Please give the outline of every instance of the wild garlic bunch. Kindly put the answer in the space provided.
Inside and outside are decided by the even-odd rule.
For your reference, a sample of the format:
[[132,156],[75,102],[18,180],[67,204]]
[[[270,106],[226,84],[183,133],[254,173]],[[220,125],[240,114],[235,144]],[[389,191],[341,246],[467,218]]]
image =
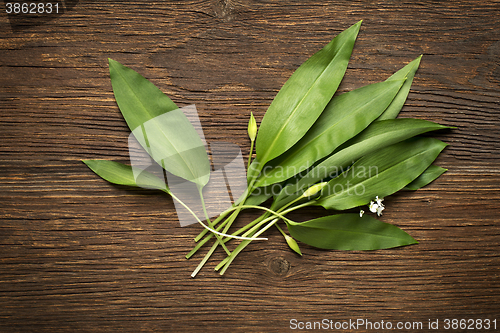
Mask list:
[[[437,178],[447,170],[431,164],[447,145],[439,140],[419,135],[427,132],[449,128],[429,121],[408,118],[396,119],[407,98],[412,81],[421,59],[417,58],[383,82],[368,85],[340,95],[334,95],[344,75],[361,25],[361,21],[341,33],[298,68],[281,89],[269,107],[259,127],[252,113],[248,126],[251,149],[246,172],[246,189],[232,205],[223,211],[212,222],[205,206],[204,190],[212,174],[205,144],[185,114],[162,92],[138,73],[110,59],[110,76],[117,103],[129,127],[139,143],[159,167],[191,184],[197,190],[204,217],[199,217],[190,206],[174,194],[164,180],[146,170],[105,160],[84,160],[95,173],[112,183],[163,190],[183,206],[205,228],[194,240],[198,243],[186,257],[190,258],[205,244],[215,238],[214,242],[192,275],[194,277],[220,245],[228,256],[215,267],[222,275],[240,252],[252,241],[266,239],[261,236],[271,227],[277,227],[291,249],[301,255],[298,241],[323,249],[354,250],[384,249],[417,243],[414,239],[401,229],[378,220],[361,209],[359,213],[340,212],[366,206],[370,212],[380,216],[385,208],[383,198],[401,190],[417,190]],[[286,217],[288,213],[308,206],[318,206],[338,212],[333,215],[302,222],[293,221]],[[231,227],[238,215],[246,209],[259,209],[262,215],[241,229],[233,231]],[[242,242],[230,249],[227,243],[236,238]],[[279,226],[278,221],[283,221],[290,235]],[[255,145],[255,159],[251,159]]]

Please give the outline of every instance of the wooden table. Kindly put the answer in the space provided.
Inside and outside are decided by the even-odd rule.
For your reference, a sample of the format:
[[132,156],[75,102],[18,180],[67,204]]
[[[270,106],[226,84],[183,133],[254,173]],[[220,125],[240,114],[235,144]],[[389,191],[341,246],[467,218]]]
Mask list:
[[[439,331],[445,331],[446,319],[494,319],[499,329],[500,220],[499,206],[500,88],[500,5],[499,1],[407,2],[386,1],[372,2],[205,0],[180,2],[168,1],[59,1],[60,14],[36,17],[8,16],[2,5],[0,52],[0,332],[267,332],[314,331],[297,329],[308,322],[336,323],[370,321],[374,331],[384,323],[422,323],[425,332],[430,322],[439,321]],[[128,163],[128,129],[114,101],[106,59],[112,58],[141,73],[181,106],[196,103],[207,141],[226,141],[239,145],[247,159],[249,147],[245,129],[251,111],[259,122],[280,87],[301,63],[344,29],[360,20],[364,20],[340,93],[383,80],[422,53],[423,58],[401,116],[432,120],[457,129],[431,134],[449,144],[436,163],[450,170],[427,188],[388,197],[382,220],[401,227],[421,243],[415,246],[370,252],[321,251],[302,244],[303,258],[290,251],[276,229],[268,232],[269,242],[249,245],[222,278],[212,269],[225,256],[219,250],[194,280],[189,276],[207,249],[189,261],[183,257],[192,247],[200,226],[180,228],[172,200],[159,192],[113,186],[94,175],[80,160],[101,158]],[[310,209],[294,216],[298,221],[325,214],[322,209]],[[367,325],[347,328],[341,331],[365,331]],[[241,217],[241,224],[252,220],[254,212]]]

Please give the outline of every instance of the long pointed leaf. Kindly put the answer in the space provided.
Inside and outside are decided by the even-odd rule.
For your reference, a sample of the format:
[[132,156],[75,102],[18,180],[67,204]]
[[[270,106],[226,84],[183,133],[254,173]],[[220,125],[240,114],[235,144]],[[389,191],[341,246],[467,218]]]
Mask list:
[[356,160],[369,153],[402,141],[426,132],[448,128],[439,124],[424,120],[407,118],[399,119],[379,121],[374,122],[358,135],[341,146],[337,150],[334,154],[317,165],[297,182],[289,185],[284,188],[273,208],[278,208],[300,196],[305,189],[322,180],[342,172]]
[[108,59],[109,63],[110,76],[113,89],[117,103],[131,131],[132,131],[147,121],[163,114],[166,112],[178,109],[175,103],[172,101],[152,83],[143,77],[142,75],[112,59]]
[[361,21],[341,33],[322,49],[311,57],[295,71],[279,92],[271,104],[262,121],[257,135],[256,150],[257,159],[262,166],[272,159],[282,154],[296,143],[314,123],[334,94],[344,75],[361,23]]
[[420,175],[436,158],[447,145],[439,140],[431,138],[413,138],[379,150],[367,155],[355,162],[351,168],[329,182],[323,189],[320,198],[314,203],[328,209],[344,210],[367,204],[377,196],[384,197],[392,194],[402,189]]
[[418,177],[404,188],[406,190],[417,190],[427,185],[436,179],[440,176],[445,172],[448,170],[446,169],[435,165],[431,165]]
[[405,80],[390,80],[369,85],[337,96],[332,99],[314,124],[299,142],[286,152],[275,159],[269,162],[261,176],[257,181],[255,186],[265,186],[286,180],[312,166],[315,162],[331,153],[340,145],[362,131],[385,110],[391,103]]
[[361,217],[357,214],[340,214],[320,218],[300,223],[287,224],[290,234],[296,239],[302,242],[315,247],[325,249],[350,250],[371,250],[392,248],[402,246],[419,243],[409,235],[398,227],[380,221],[368,215]]
[[419,66],[422,56],[420,56],[411,62],[403,68],[387,79],[390,80],[400,80],[406,78],[405,82],[396,96],[389,106],[384,112],[378,119],[379,120],[395,119],[401,110],[403,106],[406,101],[408,95],[413,81],[414,76]]
[[[378,119],[364,130],[370,134],[370,129],[377,121],[392,119],[396,118],[398,114],[405,102],[411,86],[415,73],[417,70],[422,56],[414,60],[387,79],[386,81],[407,79],[391,103]],[[273,203],[276,209],[297,198],[302,193],[292,194],[298,191],[298,188],[306,188],[325,177],[332,172],[331,168],[347,167],[348,164],[342,165],[335,165],[330,162],[337,162],[334,160],[326,160],[324,164],[313,173],[308,174],[299,185],[294,185],[300,177],[295,176],[296,180],[283,189],[284,190]],[[363,132],[353,139],[352,139],[337,149],[332,155],[352,144],[352,140],[356,140],[356,137],[363,136]],[[396,141],[389,140],[385,146],[411,137],[408,136]],[[346,153],[347,160],[352,162],[362,155],[355,157],[350,157]],[[372,145],[366,145],[365,147],[371,150]],[[350,150],[351,154],[356,150]],[[324,170],[318,172],[319,169]],[[253,173],[251,176],[254,177]],[[413,135],[421,134],[419,133]],[[312,177],[312,175],[317,175]]]
[[92,171],[105,180],[114,184],[138,187],[148,188],[161,190],[165,192],[170,193],[169,189],[165,182],[149,172],[142,170],[117,162],[104,160],[82,160]]
[[116,61],[109,59],[110,76],[117,103],[129,127],[139,142],[155,161],[173,174],[202,186],[207,185],[210,175],[210,164],[204,145],[195,129],[184,114],[172,101],[155,86],[141,75]]

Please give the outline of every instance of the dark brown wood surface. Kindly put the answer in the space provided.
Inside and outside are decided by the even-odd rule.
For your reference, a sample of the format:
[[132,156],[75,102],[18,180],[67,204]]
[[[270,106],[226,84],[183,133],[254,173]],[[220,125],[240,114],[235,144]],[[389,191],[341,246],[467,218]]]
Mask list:
[[[500,154],[500,3],[496,1],[378,1],[197,1],[65,1],[64,13],[50,17],[24,17],[0,13],[0,332],[290,332],[290,321],[345,321],[362,319],[374,322],[422,322],[428,332],[428,322],[438,320],[442,332],[445,319],[496,319],[499,330]],[[276,229],[269,232],[270,241],[249,246],[221,278],[213,269],[224,253],[219,250],[195,279],[189,278],[202,254],[188,261],[183,257],[194,245],[193,238],[201,229],[197,226],[180,228],[172,200],[161,193],[110,185],[92,173],[80,159],[105,159],[128,162],[128,129],[114,101],[107,65],[108,56],[130,67],[155,83],[179,105],[197,105],[207,140],[235,142],[248,155],[246,127],[251,110],[259,122],[280,87],[301,63],[342,30],[363,18],[363,24],[340,93],[384,79],[422,53],[423,58],[401,117],[427,119],[458,128],[432,135],[450,144],[436,162],[450,171],[426,188],[389,197],[381,220],[400,226],[420,242],[416,246],[372,252],[321,251],[302,244],[303,258],[291,253]],[[324,213],[321,209],[309,209],[293,216],[301,221]],[[256,215],[249,213],[240,219],[243,224]]]

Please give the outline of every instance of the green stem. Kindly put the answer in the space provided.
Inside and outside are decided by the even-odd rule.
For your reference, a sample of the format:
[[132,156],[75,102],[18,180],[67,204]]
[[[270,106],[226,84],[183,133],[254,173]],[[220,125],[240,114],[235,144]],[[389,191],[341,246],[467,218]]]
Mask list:
[[[218,218],[212,222],[214,226],[216,225],[230,212],[229,209],[220,214]],[[209,230],[203,229],[194,240],[197,242],[204,236],[205,236],[208,231]],[[231,208],[234,207],[233,205]],[[219,230],[218,228],[217,230]],[[234,215],[234,212],[233,213]]]
[[205,264],[213,253],[217,247],[218,243],[214,243],[212,247],[208,252],[203,259],[196,268],[191,275],[191,276],[193,279]]
[[[242,241],[238,246],[232,253],[231,255],[225,258],[222,262],[218,264],[215,270],[219,270],[223,266],[225,266],[222,272],[221,270],[221,276],[225,272],[230,264],[235,258],[251,241]],[[278,219],[274,222],[268,226],[267,226],[256,233],[253,233],[257,230],[265,223],[275,217],[269,217],[259,223],[253,227],[242,236],[246,236],[252,235],[253,236],[262,234],[262,232],[268,229],[271,225],[275,223]],[[309,201],[300,205],[295,206],[284,211],[285,206],[276,212],[284,212],[280,215],[285,215],[295,210],[311,205],[313,201]],[[289,222],[296,223],[288,219],[286,220]]]
[[[213,233],[211,233],[200,242],[186,255],[186,259],[188,259],[194,255],[197,251],[200,248],[209,240],[213,237]],[[226,221],[219,225],[218,228],[215,230],[219,231],[222,229],[226,222]]]
[[[242,205],[234,208],[234,210],[238,209],[238,211],[242,209],[249,208],[261,209],[267,212],[258,218],[244,227],[240,229],[235,233],[231,234],[233,239],[235,235],[237,235],[258,223],[262,226],[263,222],[259,222],[263,219],[266,221],[274,217],[270,217],[265,219],[270,213],[288,222],[294,223],[283,215],[278,212],[275,212],[270,209],[264,207],[251,205]],[[230,240],[232,238],[227,238],[223,240],[218,239],[209,251],[205,256],[192,274],[191,276],[194,277],[204,265],[208,260],[215,250],[219,243],[224,246],[224,243]],[[212,235],[210,235],[197,245],[186,257],[188,258],[192,256],[202,245],[212,237]],[[226,258],[233,257],[232,261],[237,256],[231,254]],[[245,235],[253,231],[255,229],[253,228],[243,235],[246,237]],[[298,208],[293,208],[288,210],[285,214]],[[228,220],[227,220],[217,229],[219,230]],[[227,226],[222,233],[227,233]],[[283,211],[286,207],[286,206],[280,209],[279,211]],[[246,240],[248,243],[252,240]],[[247,246],[244,244],[243,248]],[[238,246],[239,248],[242,243]],[[240,249],[238,253],[241,251]]]
[[[172,198],[181,204],[189,213],[193,215],[198,222],[199,223],[206,229],[203,229],[212,232],[213,234],[217,234],[221,236],[234,238],[232,237],[234,236],[230,235],[221,233],[208,226],[204,224],[190,208],[183,202],[172,193],[168,193],[172,196]],[[256,240],[264,240],[262,239],[250,238],[246,238],[246,240],[251,240],[249,239]],[[242,239],[241,237],[237,237],[235,238]]]
[[282,214],[280,214],[280,211],[284,210],[282,209],[276,212],[268,208],[260,206],[250,205],[243,205],[239,207],[242,209],[250,208],[263,210],[276,216],[288,222],[292,222],[293,224],[293,221],[292,221],[287,218]]
[[[246,191],[237,199],[238,205],[235,207],[234,205],[230,208],[224,212],[216,219],[217,223],[222,219],[221,216],[226,216],[229,212],[234,211],[230,216],[224,223],[226,226],[223,231],[224,235],[226,233],[238,215],[241,209],[237,208],[243,205],[249,195],[249,188],[254,185],[255,180],[252,181]],[[197,245],[186,257],[191,257],[195,253],[196,253],[199,248],[211,238],[211,235],[206,237],[202,244],[199,246]],[[200,240],[206,233],[204,229],[195,239],[196,242]],[[216,242],[216,247],[220,242],[223,246],[225,242],[221,243],[219,237]]]
[[[263,219],[269,217],[269,212],[266,212],[258,218],[251,222],[234,233],[230,236],[234,236],[231,238],[237,238],[233,237],[240,234],[244,231],[252,227],[257,223],[258,223]],[[212,238],[213,234],[211,234],[206,237],[200,242],[186,255],[186,260],[192,257],[206,242]],[[297,199],[284,206],[280,208],[277,212],[280,212],[299,200]],[[226,220],[215,230],[220,231],[224,225],[226,225],[229,221],[229,219]],[[221,216],[226,215],[230,212],[235,210],[236,206],[225,211]],[[294,207],[293,211],[294,210],[309,205],[309,201],[307,203]],[[224,240],[224,243],[230,240],[230,238]],[[223,233],[227,235],[227,231]],[[194,239],[199,242],[199,239]],[[234,215],[237,212],[233,212]],[[220,221],[220,215],[218,222]],[[260,209],[264,207],[259,207]]]
[[[208,215],[202,192],[202,187],[200,186],[198,186],[199,193],[205,217],[208,224],[211,229],[213,229],[213,226]],[[231,253],[227,248],[223,242],[221,240],[221,236],[214,232],[215,236],[221,244],[224,250],[226,251],[227,255],[230,255]]]
[[[226,258],[227,262],[224,264],[224,268],[221,270],[220,275],[223,275],[228,268],[229,266],[239,253],[247,246],[250,241],[244,241],[234,250],[232,255]],[[256,233],[255,234],[255,235],[259,235],[266,231],[268,229],[278,221],[279,219],[275,218],[263,228]],[[221,265],[220,263],[216,268],[218,271],[217,267]]]
[[[274,218],[275,217],[269,217],[265,219],[260,221],[259,223],[255,225],[248,231],[244,234],[252,234],[254,233],[263,225]],[[230,260],[231,256],[228,256],[218,264],[215,269],[216,271],[218,270]],[[246,245],[242,246],[243,242],[237,246],[237,249],[242,247],[243,246],[244,247],[250,243],[246,243]]]
[[[229,229],[241,210],[248,196],[253,190],[253,186],[257,180],[255,176],[250,182],[246,192],[242,195],[242,199],[236,207],[234,205],[223,213],[215,220],[215,224],[217,223],[230,212],[234,211],[230,216],[222,225],[226,225],[222,233],[226,234]],[[198,272],[209,258],[217,246],[220,244],[224,246],[229,239],[222,241],[217,236],[217,240],[197,268]],[[238,232],[246,230],[259,222],[259,219],[264,218],[268,215],[269,212],[274,214],[275,212],[266,208],[258,206],[248,206],[248,208],[265,209],[268,212],[239,230]],[[213,235],[209,235],[200,243],[195,246],[186,256],[188,259],[196,253]],[[277,211],[279,213],[303,198],[299,197],[286,205]],[[196,243],[208,232],[204,230],[195,238]],[[253,142],[252,140],[249,158],[248,169],[250,165],[251,156],[253,151]],[[238,234],[240,233],[233,233],[233,236]],[[196,269],[193,273],[197,273]],[[218,227],[217,231],[221,229]],[[284,217],[280,216],[286,220]]]
[[[258,206],[254,206],[248,205],[250,206],[240,206],[240,208],[256,208],[266,210],[266,213],[262,215],[258,218],[244,227],[240,229],[231,235],[232,237],[223,239],[221,244],[224,245],[228,241],[236,237],[233,237],[240,234],[244,231],[252,226],[257,223],[271,213],[275,213],[273,211],[263,207]],[[197,274],[208,260],[213,253],[216,248],[219,244],[220,240],[218,239],[213,245],[211,249],[210,249],[192,274],[191,276],[193,277]],[[186,257],[188,259],[203,245],[211,238],[213,234],[207,236],[203,241],[199,242],[196,246]],[[217,230],[220,230],[228,221],[227,219]],[[282,214],[277,213],[282,218],[286,219],[291,222],[293,222],[281,215]]]
[[[249,223],[235,232],[234,231],[233,235],[238,235],[242,233],[250,228],[254,227],[253,226],[269,216],[270,214],[267,212],[265,212],[265,213],[253,221]],[[230,238],[227,238],[223,241],[227,241],[226,242],[230,240]]]
[[[218,241],[216,241],[190,276],[194,278],[197,274],[206,263],[215,250],[218,245]],[[259,222],[266,217],[270,213],[266,212],[258,218],[244,227],[232,234],[232,236],[238,235],[255,224]],[[188,259],[202,246],[210,239],[212,238],[213,234],[211,234],[197,244],[196,247],[185,257]],[[234,237],[230,238],[226,238],[222,240],[223,244],[227,242],[234,238]],[[217,228],[217,232],[226,224],[227,220]]]
[[[237,231],[233,233],[231,238],[226,238],[222,241],[225,243],[234,238],[241,233],[260,221],[264,218],[267,217],[269,213],[266,212],[261,216],[252,222],[243,227]],[[213,233],[211,233],[201,241],[197,243],[197,245],[186,255],[186,259],[190,259],[205,243],[213,237]],[[220,225],[216,228],[216,231],[220,231],[226,224],[229,221],[227,220]],[[247,239],[249,238],[244,238]]]
[[249,155],[247,167],[247,170],[249,170],[251,163],[252,156],[253,154],[254,140],[251,140],[251,143]]
[[[236,202],[238,202],[237,206],[232,205],[231,209],[235,207],[237,207],[243,204],[254,189],[253,190],[253,185],[255,184],[258,174],[257,174],[250,182],[246,190],[240,197]],[[201,238],[205,236],[208,231],[209,230],[203,229],[195,238],[195,242],[198,242]],[[215,225],[221,221],[230,210],[226,210],[225,212],[221,213],[219,217],[215,220],[213,225]],[[231,225],[238,215],[240,211],[236,211],[230,216],[229,220],[230,220],[229,224]],[[252,155],[253,147],[250,152],[249,159],[249,161]],[[259,172],[260,174],[260,169]]]
[[[268,208],[260,206],[252,205],[242,205],[240,206],[234,207],[227,210],[226,212],[234,211],[235,210],[239,211],[242,209],[258,209],[263,210],[284,220],[290,223],[295,223],[284,216],[286,214],[280,214],[280,212],[287,208],[289,205],[282,207],[278,211],[274,211]],[[235,233],[231,234],[231,238],[237,238],[236,235],[247,229],[259,220],[261,217],[267,215],[265,214],[259,218],[250,223],[246,226],[242,228]],[[305,204],[300,205],[286,211],[288,213],[294,210],[301,208],[310,204],[308,201],[307,205]],[[264,238],[247,238],[243,239],[249,241],[262,239]],[[224,224],[229,221],[225,220]],[[226,228],[223,232],[225,235]],[[217,231],[220,229],[218,227]]]
[[[213,225],[215,226],[217,224],[230,212],[232,208],[237,207],[233,204],[230,208],[225,211],[221,213],[217,219],[213,221]],[[208,231],[209,230],[203,229],[194,240],[197,242],[204,236],[205,236]],[[247,196],[247,192],[244,192],[237,201],[239,206],[240,205],[246,200]],[[237,215],[234,218],[238,215],[236,211],[232,213]]]
[[275,226],[280,232],[283,236],[283,237],[287,238],[285,237],[287,236],[278,224],[275,224]]

